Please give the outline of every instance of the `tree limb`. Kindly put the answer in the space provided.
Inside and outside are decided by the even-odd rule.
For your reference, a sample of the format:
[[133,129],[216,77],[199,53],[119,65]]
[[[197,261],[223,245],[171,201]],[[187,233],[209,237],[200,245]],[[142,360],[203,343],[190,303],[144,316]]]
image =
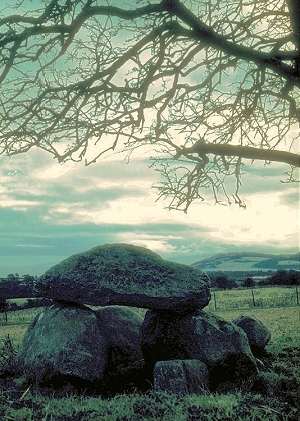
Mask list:
[[[121,150],[130,151],[148,143],[153,147],[155,157],[164,166],[161,173],[166,181],[161,192],[176,198],[172,205],[187,206],[195,199],[203,200],[203,192],[212,191],[216,200],[222,195],[230,201],[225,188],[225,179],[235,178],[238,184],[234,199],[241,203],[237,195],[244,158],[288,163],[293,167],[299,167],[299,155],[288,152],[300,138],[297,128],[300,122],[300,32],[299,0],[250,0],[246,1],[226,0],[164,0],[133,2],[129,9],[107,5],[99,6],[92,0],[49,0],[43,8],[19,15],[13,10],[11,16],[0,18],[0,155],[13,155],[27,152],[34,146],[52,154],[59,162],[85,160],[86,164],[93,163],[107,151]],[[177,152],[178,161],[174,160],[174,147]]]
[[190,154],[196,153],[200,155],[205,154],[211,154],[223,156],[234,156],[246,159],[257,160],[261,160],[268,161],[285,163],[296,167],[300,167],[300,155],[293,153],[284,151],[276,150],[270,150],[251,147],[246,146],[223,144],[210,144],[201,142],[197,142],[191,147],[185,147],[179,149],[177,155],[181,155]]
[[[181,33],[196,40],[198,39],[211,46],[228,54],[247,61],[252,61],[259,65],[266,66],[285,78],[293,82],[296,86],[300,87],[300,73],[292,66],[287,65],[281,61],[280,56],[275,53],[264,53],[249,47],[244,46],[228,41],[225,37],[218,34],[211,28],[202,22],[179,0],[166,0],[164,3],[169,12],[175,15],[191,29],[191,31],[181,27]],[[298,8],[297,4],[294,9]],[[292,1],[297,2],[297,0]]]

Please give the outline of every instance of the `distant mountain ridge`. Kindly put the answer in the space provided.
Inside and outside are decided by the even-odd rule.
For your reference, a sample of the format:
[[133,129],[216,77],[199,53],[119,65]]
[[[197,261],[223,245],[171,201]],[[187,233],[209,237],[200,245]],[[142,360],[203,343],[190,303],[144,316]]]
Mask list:
[[192,266],[203,271],[224,271],[222,272],[231,271],[265,271],[288,270],[300,270],[300,253],[288,254],[274,254],[250,252],[243,252],[239,253],[229,253],[219,254],[193,263]]

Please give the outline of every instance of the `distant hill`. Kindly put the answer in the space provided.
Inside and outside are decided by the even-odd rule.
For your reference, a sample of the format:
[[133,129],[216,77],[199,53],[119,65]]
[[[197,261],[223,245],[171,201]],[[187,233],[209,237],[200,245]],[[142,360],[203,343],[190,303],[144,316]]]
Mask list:
[[242,253],[235,253],[219,254],[193,263],[192,266],[204,271],[220,271],[224,272],[245,271],[253,272],[264,271],[291,270],[300,270],[300,253],[281,255],[257,253],[250,253],[244,252]]

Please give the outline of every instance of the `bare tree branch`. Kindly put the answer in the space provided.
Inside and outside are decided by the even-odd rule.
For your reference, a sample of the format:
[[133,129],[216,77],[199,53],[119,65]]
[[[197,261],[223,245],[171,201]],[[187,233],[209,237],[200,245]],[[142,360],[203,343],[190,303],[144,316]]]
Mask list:
[[261,149],[245,146],[234,145],[224,144],[207,144],[202,142],[198,142],[191,147],[187,147],[178,152],[177,156],[195,153],[199,155],[207,154],[211,154],[223,156],[234,156],[247,159],[254,160],[258,160],[278,162],[285,163],[296,167],[300,167],[300,155],[293,153],[284,151],[276,150],[271,150]]
[[186,7],[185,7],[183,3],[177,0],[166,0],[165,3],[167,9],[185,23],[191,29],[187,30],[181,29],[182,35],[204,42],[208,45],[227,54],[231,55],[243,60],[252,61],[259,65],[268,67],[288,80],[300,87],[300,81],[299,76],[293,67],[285,64],[282,59],[281,54],[276,52],[266,53],[228,41],[225,36],[220,35],[211,28],[205,24]]
[[187,210],[193,200],[203,200],[209,191],[217,202],[234,202],[243,207],[243,202],[239,197],[244,161],[248,159],[281,162],[291,166],[288,181],[295,181],[294,169],[300,165],[296,146],[300,136],[300,8],[298,0],[211,0],[203,2],[192,0],[131,1],[130,8],[121,7],[112,0],[104,2],[97,0],[49,0],[36,9],[34,5],[24,5],[11,11],[4,9],[0,21],[0,154],[13,155],[26,152],[36,147],[48,152],[61,162],[85,160],[87,165],[94,163],[104,154],[110,151],[132,151],[144,145],[151,145],[154,154],[152,164],[162,176],[159,195],[170,199],[170,208]]

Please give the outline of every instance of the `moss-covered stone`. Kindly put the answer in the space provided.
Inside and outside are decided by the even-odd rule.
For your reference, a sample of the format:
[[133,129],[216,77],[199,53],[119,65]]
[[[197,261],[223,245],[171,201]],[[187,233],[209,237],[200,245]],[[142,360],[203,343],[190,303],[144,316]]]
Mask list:
[[145,360],[150,369],[158,361],[180,359],[198,359],[209,367],[211,388],[215,388],[221,383],[230,381],[234,383],[244,380],[258,373],[255,359],[250,349],[249,343],[245,332],[234,324],[204,311],[198,311],[194,313],[182,316],[172,317],[166,312],[147,311],[141,331],[141,344]]
[[162,309],[180,312],[185,312],[206,306],[210,298],[208,278],[205,274],[189,266],[166,261],[156,254],[144,248],[126,244],[110,244],[92,249],[86,252],[72,256],[50,269],[39,280],[36,285],[37,294],[55,299],[91,305],[125,305],[155,309]]
[[240,327],[247,335],[252,352],[259,354],[264,351],[267,345],[271,338],[271,332],[261,321],[257,319],[252,316],[243,315],[233,321],[236,325]]
[[177,394],[178,395],[182,395],[199,393],[203,393],[208,390],[209,374],[207,366],[199,360],[170,360],[168,361],[160,361],[155,364],[153,378],[154,386],[154,390]]
[[24,337],[19,354],[19,362],[24,371],[26,378],[37,383],[42,383],[55,381],[59,382],[64,379],[77,379],[88,382],[99,381],[103,378],[108,361],[108,346],[105,337],[101,334],[95,312],[82,306],[66,305],[60,303],[45,309],[34,319]]

